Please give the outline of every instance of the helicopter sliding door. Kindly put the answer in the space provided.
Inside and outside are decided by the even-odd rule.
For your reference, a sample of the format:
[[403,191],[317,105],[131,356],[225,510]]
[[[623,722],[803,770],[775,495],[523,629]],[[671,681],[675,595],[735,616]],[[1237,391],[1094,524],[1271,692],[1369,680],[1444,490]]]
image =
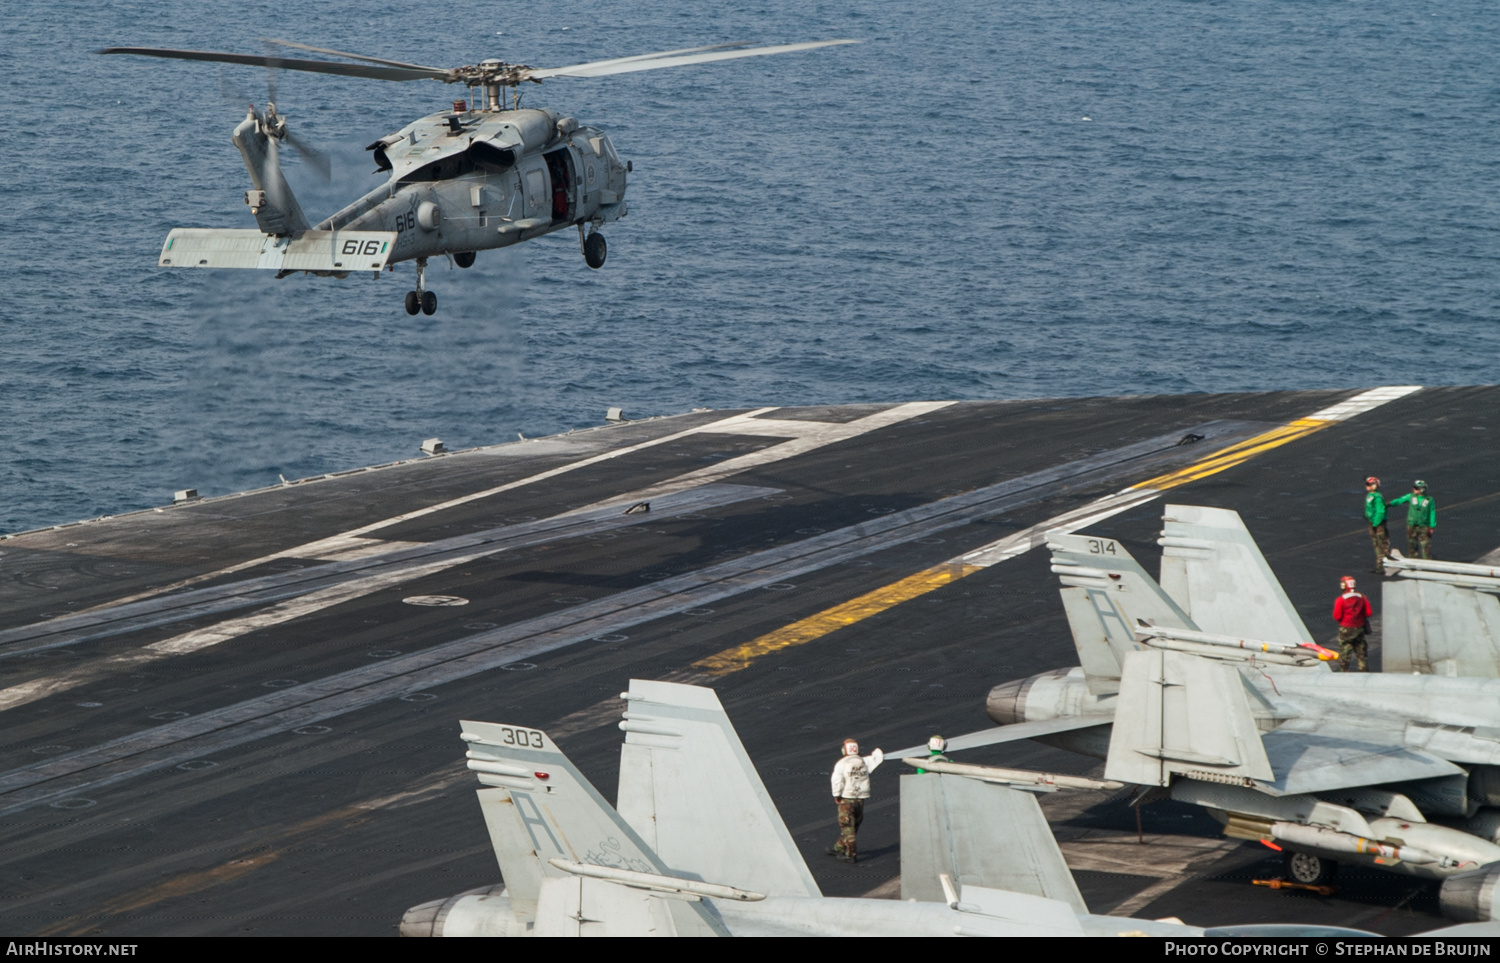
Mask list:
[[574,173],[574,165],[567,149],[563,148],[544,155],[551,183],[551,220],[555,223],[565,223],[574,220],[576,190],[576,179]]

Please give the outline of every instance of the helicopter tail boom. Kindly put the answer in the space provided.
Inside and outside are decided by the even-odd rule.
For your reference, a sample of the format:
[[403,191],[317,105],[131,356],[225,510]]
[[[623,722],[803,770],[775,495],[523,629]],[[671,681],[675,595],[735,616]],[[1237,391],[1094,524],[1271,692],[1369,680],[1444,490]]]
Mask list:
[[295,237],[279,237],[248,229],[178,228],[170,232],[159,258],[159,266],[172,267],[263,269],[281,272],[304,271],[321,274],[342,275],[352,271],[380,271],[385,267],[395,245],[397,233],[380,231],[306,231]]

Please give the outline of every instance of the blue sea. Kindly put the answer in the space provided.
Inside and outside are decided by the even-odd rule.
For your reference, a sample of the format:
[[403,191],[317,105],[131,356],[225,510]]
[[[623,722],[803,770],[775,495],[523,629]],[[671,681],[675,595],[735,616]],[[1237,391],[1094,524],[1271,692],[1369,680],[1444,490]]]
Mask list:
[[[181,487],[211,495],[411,456],[434,435],[456,448],[597,425],[610,405],[635,418],[702,407],[1500,382],[1500,7],[1472,0],[1063,0],[691,3],[678,0],[518,3],[89,3],[10,0],[0,61],[0,345],[0,531],[10,532],[163,504]],[[266,99],[262,69],[93,55],[106,44],[263,52],[266,35],[446,68],[491,57],[543,67],[731,40],[770,43],[850,37],[862,45],[601,79],[560,79],[526,90],[524,99],[606,129],[632,165],[628,218],[608,228],[609,264],[589,271],[568,233],[481,255],[474,269],[431,272],[439,313],[409,318],[400,305],[412,271],[342,280],[156,268],[162,239],[173,226],[254,226],[241,197],[249,180],[229,137],[249,98]],[[379,183],[363,145],[449,103],[458,90],[434,82],[386,83],[280,71],[276,99],[295,132],[333,154],[336,173],[327,186],[293,162],[288,173],[307,213],[316,220]]]

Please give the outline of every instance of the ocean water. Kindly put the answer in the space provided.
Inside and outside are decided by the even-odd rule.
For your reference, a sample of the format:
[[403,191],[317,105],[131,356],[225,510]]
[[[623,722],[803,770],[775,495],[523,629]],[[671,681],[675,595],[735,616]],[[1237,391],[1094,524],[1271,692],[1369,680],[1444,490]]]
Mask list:
[[[1131,0],[642,2],[156,4],[11,0],[0,61],[0,260],[9,283],[0,304],[0,531],[15,531],[166,503],[179,487],[214,495],[413,455],[427,436],[465,447],[597,424],[610,404],[637,418],[695,407],[1500,382],[1500,12],[1475,0]],[[156,269],[158,246],[172,226],[254,226],[240,196],[249,182],[229,137],[247,99],[267,92],[261,69],[92,55],[107,44],[260,52],[264,35],[446,67],[495,57],[542,67],[715,42],[861,38],[858,46],[594,80],[560,79],[526,90],[526,99],[605,128],[632,163],[629,218],[608,228],[609,264],[591,272],[568,233],[481,255],[471,271],[432,271],[440,313],[411,319],[400,306],[412,271],[343,280]],[[450,101],[456,90],[433,82],[385,83],[279,72],[276,99],[296,132],[334,155],[334,183],[323,186],[293,162],[288,176],[314,220],[379,183],[363,145]]]

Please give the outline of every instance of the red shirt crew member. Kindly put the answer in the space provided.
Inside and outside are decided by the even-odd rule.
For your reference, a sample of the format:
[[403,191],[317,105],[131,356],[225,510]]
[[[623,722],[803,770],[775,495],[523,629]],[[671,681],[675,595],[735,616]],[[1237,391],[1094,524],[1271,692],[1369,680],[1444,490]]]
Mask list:
[[1340,666],[1342,671],[1351,671],[1356,654],[1358,660],[1358,671],[1368,671],[1366,633],[1373,608],[1368,598],[1356,590],[1354,577],[1345,575],[1341,579],[1342,593],[1335,599],[1332,615],[1338,626],[1338,641],[1340,648]]

